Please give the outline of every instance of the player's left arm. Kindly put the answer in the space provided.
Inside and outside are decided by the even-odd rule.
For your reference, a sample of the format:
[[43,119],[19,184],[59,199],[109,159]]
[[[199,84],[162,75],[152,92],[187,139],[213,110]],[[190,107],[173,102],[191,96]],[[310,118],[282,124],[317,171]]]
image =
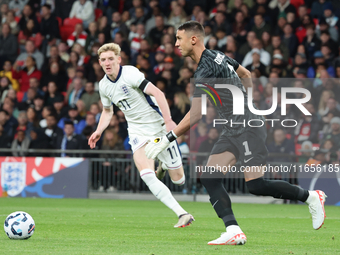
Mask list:
[[240,64],[236,70],[237,75],[239,76],[242,82],[243,86],[247,89],[250,87],[251,89],[253,86],[251,76],[251,75],[250,71],[245,68],[241,65]]
[[145,93],[151,96],[155,97],[155,98],[160,109],[162,113],[163,117],[166,127],[167,131],[169,131],[175,128],[176,126],[176,124],[172,121],[169,107],[163,92],[150,82],[149,81],[144,90],[144,94]]

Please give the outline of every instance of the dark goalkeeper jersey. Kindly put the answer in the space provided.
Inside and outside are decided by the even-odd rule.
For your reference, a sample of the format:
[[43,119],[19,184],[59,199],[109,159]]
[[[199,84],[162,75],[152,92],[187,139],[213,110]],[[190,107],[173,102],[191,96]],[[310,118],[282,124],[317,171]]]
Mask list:
[[[194,79],[195,88],[194,97],[201,97],[202,94],[207,94],[207,97],[217,111],[218,118],[227,121],[227,123],[223,125],[223,134],[229,136],[236,136],[243,133],[249,129],[248,121],[254,119],[265,121],[263,117],[254,114],[249,110],[247,101],[249,100],[245,89],[239,77],[236,72],[239,66],[238,62],[219,51],[205,49],[203,52],[196,71],[194,75]],[[225,88],[216,88],[214,84],[226,84],[235,86],[239,89],[238,93],[242,93],[244,97],[234,97],[229,89]],[[239,115],[233,114],[233,100],[243,100],[244,110],[244,115]],[[260,125],[259,121],[250,122],[250,125]]]

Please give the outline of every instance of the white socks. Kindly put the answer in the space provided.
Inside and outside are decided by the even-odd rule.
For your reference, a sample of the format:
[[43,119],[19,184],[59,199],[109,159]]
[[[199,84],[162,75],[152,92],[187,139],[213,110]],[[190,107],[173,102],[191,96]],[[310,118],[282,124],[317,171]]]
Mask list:
[[142,179],[146,184],[149,188],[152,193],[163,203],[169,208],[172,210],[179,216],[187,213],[178,203],[174,198],[171,193],[167,186],[159,180],[156,176],[154,171],[150,169],[143,169],[140,173],[140,175]]
[[313,193],[312,195],[312,191],[308,191],[309,193],[309,195],[306,201],[305,202],[309,205],[312,201],[314,198]]
[[241,229],[238,225],[231,225],[226,228],[226,232],[229,232],[237,234],[243,233]]
[[171,181],[175,184],[179,186],[181,186],[185,184],[185,176],[183,173],[183,177],[177,181],[175,181],[171,179]]

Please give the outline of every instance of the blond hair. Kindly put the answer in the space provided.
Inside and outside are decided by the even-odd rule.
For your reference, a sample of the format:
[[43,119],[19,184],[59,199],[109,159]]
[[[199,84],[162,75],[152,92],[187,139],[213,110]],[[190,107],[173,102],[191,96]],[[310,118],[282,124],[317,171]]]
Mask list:
[[183,92],[176,92],[174,96],[179,98],[178,102],[176,104],[177,107],[183,115],[186,113],[187,106],[190,105],[190,101],[187,95]]
[[115,54],[115,55],[119,56],[121,51],[121,49],[119,45],[115,43],[109,43],[102,45],[98,50],[98,55],[100,58],[101,53],[109,51],[113,51]]

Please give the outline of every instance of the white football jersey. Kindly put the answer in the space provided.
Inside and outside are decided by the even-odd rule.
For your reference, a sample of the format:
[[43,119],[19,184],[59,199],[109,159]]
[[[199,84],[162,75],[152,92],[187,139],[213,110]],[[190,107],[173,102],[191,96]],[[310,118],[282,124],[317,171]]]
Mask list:
[[145,75],[133,66],[127,65],[125,66],[121,66],[119,72],[115,81],[110,80],[106,74],[99,83],[99,91],[103,107],[107,108],[114,104],[124,113],[128,124],[128,130],[129,136],[133,135],[138,136],[154,136],[165,129],[164,121],[155,99],[151,96],[144,93],[139,87],[145,79]]

